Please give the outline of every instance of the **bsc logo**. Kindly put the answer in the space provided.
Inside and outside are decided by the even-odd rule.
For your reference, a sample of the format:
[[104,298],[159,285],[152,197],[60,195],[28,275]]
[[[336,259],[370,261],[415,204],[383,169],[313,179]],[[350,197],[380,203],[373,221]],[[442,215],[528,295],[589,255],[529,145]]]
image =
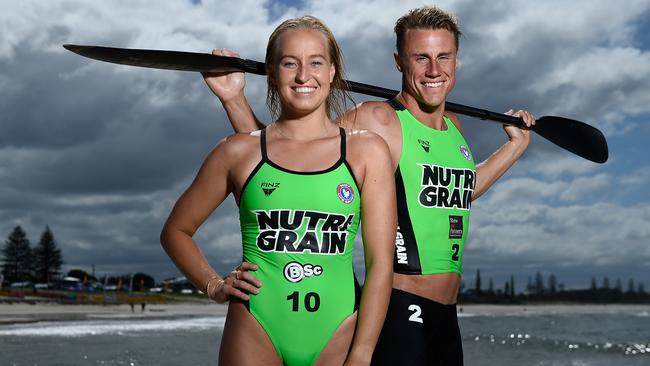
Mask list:
[[345,183],[342,183],[338,185],[337,190],[337,194],[339,198],[343,203],[348,204],[353,201],[354,197],[354,193],[352,188],[349,184]]
[[296,283],[300,281],[306,277],[319,276],[323,273],[323,269],[320,265],[305,264],[304,266],[297,262],[289,262],[284,268],[284,276],[289,282]]

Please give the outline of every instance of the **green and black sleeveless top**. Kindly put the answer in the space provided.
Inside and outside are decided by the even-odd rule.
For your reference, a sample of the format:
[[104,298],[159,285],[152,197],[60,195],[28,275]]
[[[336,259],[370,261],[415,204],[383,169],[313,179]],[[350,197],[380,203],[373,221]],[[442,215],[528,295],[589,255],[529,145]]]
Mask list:
[[242,189],[239,208],[244,260],[258,265],[259,269],[253,273],[263,284],[258,295],[250,295],[249,310],[267,331],[285,364],[291,364],[290,360],[298,360],[296,364],[310,364],[320,352],[342,321],[358,308],[358,288],[352,266],[354,242],[360,219],[360,191],[346,158],[346,138],[344,130],[340,129],[340,158],[332,167],[321,171],[307,172],[293,171],[278,165],[269,159],[266,148],[266,130],[261,131],[260,142],[262,159],[252,172]]
[[462,261],[463,251],[469,228],[471,198],[475,185],[475,164],[467,143],[452,121],[446,115],[443,119],[447,130],[435,130],[420,122],[397,100],[387,101],[395,110],[400,122],[402,134],[402,148],[400,160],[395,174],[398,212],[398,229],[395,243],[394,272],[405,274],[462,273]]

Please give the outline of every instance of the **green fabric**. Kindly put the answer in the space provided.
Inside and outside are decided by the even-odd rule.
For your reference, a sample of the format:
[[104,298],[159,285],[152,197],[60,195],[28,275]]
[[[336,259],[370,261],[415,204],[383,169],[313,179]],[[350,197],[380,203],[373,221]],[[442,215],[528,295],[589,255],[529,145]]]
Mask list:
[[[310,365],[317,360],[320,353],[343,320],[355,311],[355,282],[352,265],[354,241],[359,222],[360,210],[360,193],[345,161],[341,161],[327,171],[306,174],[288,171],[267,160],[260,163],[243,189],[240,202],[240,220],[242,235],[244,260],[258,265],[260,269],[253,273],[263,282],[259,295],[250,295],[250,311],[266,331],[285,365]],[[347,184],[353,194],[346,196],[338,191]],[[319,267],[323,271],[318,275]]]
[[[407,211],[415,237],[421,270],[421,274],[445,273],[450,272],[462,273],[462,259],[464,246],[469,228],[471,196],[475,183],[475,163],[465,140],[452,121],[445,117],[446,130],[432,129],[418,121],[408,110],[396,110],[401,125],[403,142],[399,168],[404,184],[406,202],[398,202],[398,206]],[[399,253],[396,253],[396,269],[398,265]],[[456,230],[460,228],[462,222],[462,235]],[[453,219],[461,222],[452,224]]]

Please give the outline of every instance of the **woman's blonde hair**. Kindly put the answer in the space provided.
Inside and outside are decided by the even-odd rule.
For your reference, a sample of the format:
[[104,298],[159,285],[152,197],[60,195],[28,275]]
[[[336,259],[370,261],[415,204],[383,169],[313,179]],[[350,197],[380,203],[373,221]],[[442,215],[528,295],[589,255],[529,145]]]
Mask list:
[[279,25],[271,34],[267,45],[265,61],[266,65],[267,79],[267,98],[266,102],[274,121],[279,117],[281,109],[278,90],[275,76],[276,52],[280,36],[285,32],[290,30],[307,29],[315,30],[323,34],[327,40],[327,44],[329,60],[335,68],[335,73],[326,102],[327,113],[329,118],[333,119],[332,114],[336,117],[342,116],[345,110],[346,100],[353,101],[345,89],[345,84],[343,58],[340,48],[331,31],[322,21],[315,17],[307,15],[300,17],[286,20]]

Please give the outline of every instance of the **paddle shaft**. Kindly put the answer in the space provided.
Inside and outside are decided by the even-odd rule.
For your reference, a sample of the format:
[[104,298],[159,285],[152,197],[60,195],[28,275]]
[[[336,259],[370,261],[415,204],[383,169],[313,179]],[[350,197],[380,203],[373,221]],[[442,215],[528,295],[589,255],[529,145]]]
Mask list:
[[[266,75],[266,64],[257,61],[232,57],[220,56],[203,53],[157,50],[114,48],[97,46],[63,45],[66,49],[84,56],[99,60],[121,64],[160,69],[222,73],[241,71],[261,75]],[[537,119],[537,123],[530,129],[546,139],[565,149],[594,162],[602,163],[606,161],[608,156],[608,149],[605,137],[599,130],[583,122],[556,116],[545,116]],[[527,128],[525,124],[521,118],[446,101],[445,110],[477,118],[516,126],[522,128]],[[398,91],[372,85],[351,81],[345,81],[345,89],[349,91],[382,98],[391,99],[397,95]]]
[[[495,112],[446,101],[445,104],[445,110],[485,120],[489,120],[493,121],[521,127],[526,126],[522,119],[518,117],[515,117]],[[391,99],[395,97],[399,92],[395,90],[357,82],[353,81],[346,81],[347,85],[347,90],[349,91],[381,98]]]

